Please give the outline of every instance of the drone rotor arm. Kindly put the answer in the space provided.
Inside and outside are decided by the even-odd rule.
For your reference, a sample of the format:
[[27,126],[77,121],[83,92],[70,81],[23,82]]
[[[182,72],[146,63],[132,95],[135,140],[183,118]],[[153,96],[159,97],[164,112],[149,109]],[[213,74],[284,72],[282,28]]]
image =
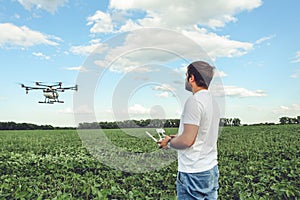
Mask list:
[[57,89],[64,90],[76,90],[77,91],[78,90],[78,86],[76,85],[77,86],[69,87],[63,87]]
[[40,87],[34,87],[26,86],[23,84],[21,84],[21,87],[26,89],[27,90],[33,90],[44,89],[46,88]]

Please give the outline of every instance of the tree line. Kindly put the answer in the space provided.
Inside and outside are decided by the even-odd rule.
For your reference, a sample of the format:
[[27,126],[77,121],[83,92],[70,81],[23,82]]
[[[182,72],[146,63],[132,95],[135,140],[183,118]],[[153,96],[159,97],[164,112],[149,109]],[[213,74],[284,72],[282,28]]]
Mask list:
[[0,130],[46,130],[63,129],[76,129],[72,127],[54,127],[51,125],[38,125],[30,123],[25,123],[7,122],[0,122]]
[[81,129],[98,129],[96,128],[109,129],[128,128],[163,128],[161,127],[168,128],[174,128],[179,127],[180,120],[178,119],[150,119],[142,120],[144,119],[140,120],[128,120],[113,122],[94,122],[90,123],[86,122],[82,123],[79,123],[78,128]]
[[[97,129],[99,128],[106,129],[133,128],[178,128],[180,123],[180,119],[147,119],[145,120],[128,120],[113,122],[87,122],[79,123],[77,129]],[[39,125],[28,123],[3,122],[2,122],[0,122],[0,130],[37,130],[35,129],[43,130],[66,129],[74,129],[77,127],[54,127],[50,125]],[[220,118],[220,126],[241,126],[241,120],[238,118]],[[300,116],[294,117],[296,118],[288,117],[284,116],[284,117],[279,118],[279,124],[283,125],[288,124],[300,124]],[[251,125],[275,125],[275,123],[269,123],[265,122],[267,123],[253,124]],[[248,124],[242,124],[245,126]]]
[[[106,129],[130,128],[178,128],[180,123],[179,119],[149,119],[145,120],[129,120],[114,122],[104,122],[80,123],[78,126],[79,129],[95,129],[99,128]],[[241,120],[238,118],[221,118],[219,124],[221,126],[243,126],[241,125],[247,126],[247,124],[241,124]],[[279,118],[279,124],[300,124],[300,116],[299,116],[295,118],[287,117],[283,117]],[[267,123],[253,124],[251,125],[274,125],[276,124],[272,122],[272,123],[266,122]]]
[[[108,129],[129,128],[177,128],[179,127],[180,121],[179,119],[148,119],[144,120],[129,120],[114,122],[95,122],[87,123],[89,122],[79,123],[78,128],[81,129],[96,129],[100,128],[104,129]],[[220,121],[220,126],[241,126],[241,120],[238,118],[221,118]]]

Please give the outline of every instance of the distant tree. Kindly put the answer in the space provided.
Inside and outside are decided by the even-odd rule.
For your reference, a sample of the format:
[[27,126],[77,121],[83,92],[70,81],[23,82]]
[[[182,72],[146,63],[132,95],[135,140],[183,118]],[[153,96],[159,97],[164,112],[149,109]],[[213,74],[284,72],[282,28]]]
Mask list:
[[173,123],[173,127],[179,127],[180,123],[180,120],[178,119],[173,119],[172,122]]
[[220,120],[219,125],[222,126],[241,126],[241,120],[238,118],[220,118]]
[[297,123],[297,119],[295,118],[288,118],[288,124],[296,124]]
[[288,123],[288,118],[286,117],[282,117],[278,120],[281,122],[279,123],[283,125]]
[[241,124],[241,120],[238,118],[234,118],[232,121],[233,126],[240,126]]
[[220,118],[220,120],[219,125],[222,126],[226,126],[227,124],[226,123],[226,119],[224,118]]
[[100,127],[99,123],[95,122],[89,123],[85,122],[83,123],[79,123],[78,128],[81,129],[96,129],[100,128]]
[[297,116],[297,118],[293,118],[284,116],[284,117],[279,118],[280,124],[284,125],[285,124],[299,124],[300,120],[300,116]]
[[265,122],[264,126],[265,125],[275,125],[275,123],[273,122]]
[[147,120],[140,120],[139,125],[141,127],[145,127],[149,125],[151,121],[150,119],[145,119]]

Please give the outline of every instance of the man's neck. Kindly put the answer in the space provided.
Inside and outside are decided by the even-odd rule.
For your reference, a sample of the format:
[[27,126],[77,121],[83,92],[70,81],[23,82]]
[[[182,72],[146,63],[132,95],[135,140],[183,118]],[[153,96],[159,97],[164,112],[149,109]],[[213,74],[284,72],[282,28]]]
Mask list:
[[202,87],[198,87],[197,85],[197,87],[192,89],[193,93],[194,94],[198,92],[199,91],[203,90],[207,90],[207,88]]

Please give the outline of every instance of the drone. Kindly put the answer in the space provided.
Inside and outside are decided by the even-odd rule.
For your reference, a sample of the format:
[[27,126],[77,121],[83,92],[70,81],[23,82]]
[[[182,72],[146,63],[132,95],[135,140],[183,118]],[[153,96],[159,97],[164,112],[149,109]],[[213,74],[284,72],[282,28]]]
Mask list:
[[63,92],[66,90],[73,90],[77,91],[78,90],[78,86],[77,85],[70,87],[62,87],[62,82],[58,82],[58,83],[52,85],[48,85],[44,84],[41,82],[35,82],[36,87],[26,86],[23,84],[20,85],[22,86],[20,87],[25,88],[27,95],[29,90],[42,90],[45,97],[45,99],[44,101],[40,101],[37,103],[44,103],[48,104],[59,103],[64,103],[64,101],[60,101],[58,98],[59,96],[58,92]]

